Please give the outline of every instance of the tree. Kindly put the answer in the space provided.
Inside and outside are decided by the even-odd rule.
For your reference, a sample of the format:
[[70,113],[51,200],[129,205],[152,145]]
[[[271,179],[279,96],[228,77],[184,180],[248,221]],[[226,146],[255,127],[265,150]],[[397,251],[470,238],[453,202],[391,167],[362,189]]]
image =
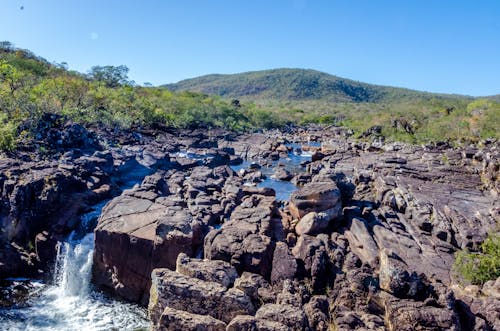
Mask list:
[[14,46],[11,42],[7,41],[0,41],[0,51],[9,52],[13,51],[15,47]]
[[107,66],[93,66],[89,73],[89,77],[94,80],[100,81],[105,83],[107,87],[113,88],[125,84],[129,84],[128,77],[129,68],[123,65],[117,66],[113,66],[109,65]]
[[0,61],[0,83],[5,83],[9,86],[10,92],[13,95],[15,91],[24,86],[27,79],[27,75],[13,66],[4,61]]

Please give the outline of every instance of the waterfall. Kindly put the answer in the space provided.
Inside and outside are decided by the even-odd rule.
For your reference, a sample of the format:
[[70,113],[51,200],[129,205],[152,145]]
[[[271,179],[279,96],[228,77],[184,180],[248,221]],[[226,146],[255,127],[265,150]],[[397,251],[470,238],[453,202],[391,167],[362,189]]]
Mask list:
[[58,243],[55,267],[52,285],[44,285],[43,290],[31,298],[26,306],[16,308],[4,309],[0,308],[0,330],[19,331],[52,331],[75,330],[95,331],[114,330],[134,330],[146,327],[148,323],[145,310],[135,305],[111,299],[93,289],[91,283],[94,243],[93,224],[99,215],[104,203],[95,206],[93,211],[81,216],[79,228],[70,234],[66,241]]
[[88,233],[81,241],[77,242],[72,240],[73,235],[65,242],[59,243],[55,268],[54,282],[61,296],[74,296],[84,298],[90,293],[90,282],[93,258],[94,238],[93,233]]

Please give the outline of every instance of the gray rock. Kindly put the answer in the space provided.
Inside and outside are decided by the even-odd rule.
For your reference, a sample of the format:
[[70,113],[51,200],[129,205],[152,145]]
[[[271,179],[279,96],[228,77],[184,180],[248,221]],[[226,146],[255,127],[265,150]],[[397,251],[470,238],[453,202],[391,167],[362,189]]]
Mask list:
[[292,280],[296,276],[298,267],[297,262],[291,252],[287,244],[283,242],[277,242],[275,248],[273,257],[271,277],[271,282],[274,284],[278,283],[286,279]]
[[338,215],[338,209],[341,202],[340,197],[340,191],[334,182],[314,182],[305,185],[300,189],[292,193],[290,200],[290,210],[293,216],[298,219],[302,218],[305,215],[310,212],[326,212],[332,219]]
[[240,272],[247,271],[260,274],[267,278],[269,277],[271,272],[273,247],[272,240],[272,228],[271,221],[275,214],[276,202],[274,197],[268,196],[252,195],[244,200],[233,212],[229,221],[223,224],[220,229],[209,232],[205,238],[204,253],[207,259],[223,260],[232,264]]
[[344,234],[348,241],[351,249],[363,262],[368,264],[373,267],[377,267],[379,263],[379,254],[377,245],[369,231],[365,220],[358,218],[352,218],[347,230]]
[[233,318],[238,315],[245,314],[253,314],[255,310],[250,298],[242,291],[234,288],[228,290],[223,286],[217,283],[203,281],[196,278],[189,277],[168,269],[155,269],[152,273],[152,283],[148,308],[148,313],[153,324],[157,323],[166,307],[184,311],[194,314],[203,315],[209,315],[217,319],[227,323]]
[[304,310],[308,319],[310,326],[313,330],[324,331],[328,331],[330,323],[329,312],[329,305],[328,300],[326,296],[313,296],[309,302],[304,305]]
[[248,295],[252,300],[255,306],[261,305],[263,303],[270,303],[275,301],[275,296],[270,285],[261,275],[247,272],[243,272],[243,274],[236,280],[233,287],[242,291]]
[[239,315],[232,320],[228,325],[226,331],[291,331],[292,329],[280,323],[266,320],[262,319],[258,319],[252,316]]
[[273,175],[274,178],[283,181],[290,181],[293,177],[293,176],[289,171],[282,167],[278,167],[275,171]]
[[201,280],[219,283],[225,287],[229,287],[233,285],[237,277],[238,279],[238,274],[235,268],[228,263],[223,261],[213,260],[205,260],[190,258],[185,253],[180,253],[177,258],[176,271],[186,276],[196,278]]
[[225,331],[227,327],[225,323],[210,316],[194,314],[184,311],[166,307],[160,317],[158,324],[152,325],[152,330],[155,331]]
[[303,310],[299,308],[292,306],[288,305],[270,304],[266,304],[259,309],[256,314],[254,318],[272,321],[281,323],[289,327],[293,330],[307,330],[309,327],[307,317]]
[[321,233],[327,229],[329,225],[331,220],[339,217],[341,213],[341,206],[337,204],[337,206],[328,210],[328,212],[310,212],[302,217],[295,227],[295,232],[299,235],[306,234],[313,235]]

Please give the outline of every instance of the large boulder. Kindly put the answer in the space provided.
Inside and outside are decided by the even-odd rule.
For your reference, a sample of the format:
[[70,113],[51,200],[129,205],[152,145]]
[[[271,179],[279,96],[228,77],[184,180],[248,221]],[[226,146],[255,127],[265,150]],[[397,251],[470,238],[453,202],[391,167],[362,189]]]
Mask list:
[[239,206],[235,208],[229,221],[223,224],[221,228],[209,232],[205,238],[204,250],[205,258],[226,261],[232,264],[240,272],[246,271],[260,274],[268,279],[271,272],[273,254],[272,227],[271,222],[276,212],[276,201],[274,196],[251,195],[244,198]]
[[105,207],[95,230],[95,243],[93,273],[94,283],[126,299],[144,304],[147,303],[151,281],[150,276],[152,270],[157,267],[164,267],[175,269],[178,253],[185,253],[191,256],[196,248],[197,229],[191,215],[180,207],[174,206],[169,207],[146,199],[142,199],[127,195],[122,195],[112,201]]
[[255,311],[254,307],[250,299],[243,291],[233,288],[228,290],[227,288],[217,283],[204,281],[196,278],[189,277],[168,269],[154,269],[151,275],[152,282],[148,312],[153,325],[158,323],[166,307],[184,311],[193,314],[211,316],[226,323],[230,322],[236,315],[253,315]]
[[300,189],[292,193],[290,200],[290,211],[295,218],[300,219],[310,212],[322,212],[326,214],[330,220],[334,219],[340,215],[341,209],[341,196],[340,191],[334,181],[324,181],[322,182],[313,182],[305,185]]

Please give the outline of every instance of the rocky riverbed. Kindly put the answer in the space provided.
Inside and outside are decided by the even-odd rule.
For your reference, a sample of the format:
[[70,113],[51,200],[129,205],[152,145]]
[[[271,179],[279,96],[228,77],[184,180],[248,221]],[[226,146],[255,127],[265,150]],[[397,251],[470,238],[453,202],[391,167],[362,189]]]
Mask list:
[[[53,278],[58,242],[64,242],[81,224],[74,221],[96,204],[110,198],[97,219],[86,226],[95,233],[92,269],[92,286],[116,297],[147,307],[152,330],[500,330],[500,278],[480,286],[462,286],[452,269],[455,252],[465,248],[477,250],[488,234],[499,230],[500,215],[499,190],[499,143],[488,140],[481,145],[454,148],[445,143],[414,147],[403,143],[357,142],[351,139],[347,131],[337,127],[313,127],[245,134],[211,130],[183,131],[170,130],[123,132],[88,130],[68,122],[59,135],[49,127],[39,137],[53,148],[45,156],[28,149],[0,159],[0,213],[2,229],[0,236],[0,278],[27,277],[49,280]],[[3,307],[19,305],[20,295],[4,290],[1,300]],[[123,190],[127,183],[138,184]]]

